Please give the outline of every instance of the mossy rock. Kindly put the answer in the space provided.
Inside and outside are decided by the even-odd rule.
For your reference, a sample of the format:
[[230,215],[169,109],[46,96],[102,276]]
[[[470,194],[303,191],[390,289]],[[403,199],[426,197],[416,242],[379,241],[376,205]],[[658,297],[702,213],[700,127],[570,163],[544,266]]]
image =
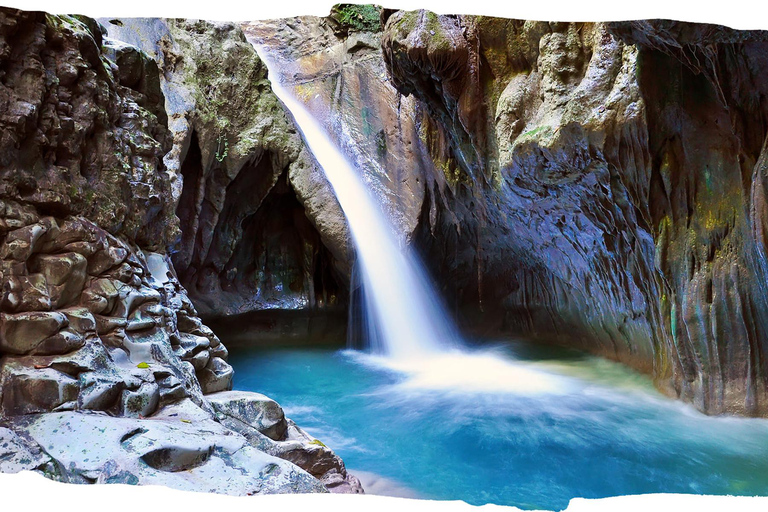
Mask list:
[[365,4],[361,5],[353,4],[337,4],[332,7],[328,19],[335,33],[338,37],[346,37],[355,32],[379,32],[382,28],[380,17],[382,9],[380,6],[372,4]]

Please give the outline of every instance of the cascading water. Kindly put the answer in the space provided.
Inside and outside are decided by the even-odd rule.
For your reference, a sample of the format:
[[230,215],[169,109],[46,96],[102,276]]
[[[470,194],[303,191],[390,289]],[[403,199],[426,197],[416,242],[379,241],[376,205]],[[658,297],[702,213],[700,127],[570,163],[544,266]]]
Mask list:
[[442,389],[494,393],[559,393],[567,384],[566,379],[527,367],[509,356],[492,349],[470,350],[465,347],[453,323],[441,306],[418,260],[401,248],[396,239],[393,228],[363,182],[357,169],[328,136],[325,130],[304,105],[281,83],[279,72],[264,50],[255,45],[257,51],[270,72],[273,91],[293,115],[305,141],[323,169],[334,191],[348,222],[357,251],[357,263],[362,283],[366,342],[374,357],[366,356],[363,362],[383,366],[407,375],[403,386],[422,389]]
[[367,343],[375,353],[383,354],[399,360],[421,359],[460,345],[460,340],[452,323],[441,307],[419,262],[400,248],[389,222],[361,179],[357,170],[328,136],[325,130],[306,108],[278,79],[279,75],[263,49],[255,47],[270,72],[273,91],[292,114],[307,144],[324,171],[346,216],[356,248],[359,268],[362,280],[366,319]]

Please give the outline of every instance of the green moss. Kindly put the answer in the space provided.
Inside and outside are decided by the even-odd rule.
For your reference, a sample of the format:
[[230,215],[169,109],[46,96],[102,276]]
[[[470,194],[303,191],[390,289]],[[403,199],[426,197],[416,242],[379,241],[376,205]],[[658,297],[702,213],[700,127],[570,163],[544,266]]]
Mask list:
[[386,155],[387,151],[387,143],[385,134],[384,130],[380,130],[376,137],[376,144],[378,156],[382,158]]
[[550,126],[546,125],[542,125],[532,130],[530,130],[524,133],[519,137],[522,137],[527,138],[532,137],[542,132],[547,128]]
[[308,444],[311,444],[316,445],[326,448],[328,447],[321,441],[317,439],[315,439]]
[[330,17],[337,21],[343,29],[349,32],[359,31],[376,32],[381,30],[380,15],[381,8],[378,5],[368,4],[359,5],[355,4],[336,4],[332,8]]
[[429,46],[432,51],[450,51],[453,47],[451,41],[446,37],[438,15],[428,10],[425,14],[425,29],[430,33]]
[[367,137],[371,136],[373,131],[372,126],[370,122],[370,110],[364,106],[361,111],[361,115],[363,123],[363,134]]

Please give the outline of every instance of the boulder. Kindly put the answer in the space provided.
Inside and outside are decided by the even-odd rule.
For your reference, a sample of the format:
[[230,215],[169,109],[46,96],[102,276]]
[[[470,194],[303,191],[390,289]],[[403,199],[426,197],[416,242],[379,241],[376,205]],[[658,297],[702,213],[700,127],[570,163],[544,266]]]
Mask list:
[[146,417],[152,414],[158,408],[160,399],[160,390],[158,385],[153,382],[144,382],[136,389],[127,389],[123,391],[122,400],[122,414],[127,417]]
[[206,399],[210,402],[217,414],[236,419],[254,428],[271,439],[279,441],[284,438],[287,427],[286,419],[281,406],[275,401],[264,395],[257,393],[238,391],[226,391],[207,395]]
[[319,481],[294,465],[259,451],[249,445],[243,437],[233,433],[203,415],[194,424],[182,417],[143,420],[110,417],[102,414],[69,412],[45,414],[14,420],[14,428],[23,428],[36,443],[45,447],[48,454],[67,470],[62,478],[72,482],[105,483],[127,483],[145,485],[161,485],[178,489],[237,495],[267,494],[285,492],[328,492]]
[[6,361],[2,368],[0,375],[3,414],[10,416],[21,415],[52,411],[58,407],[67,406],[78,398],[79,384],[77,380],[63,373],[51,368],[40,368],[28,367],[13,361]]
[[40,272],[45,278],[48,284],[51,297],[54,307],[59,308],[72,304],[78,300],[85,284],[87,264],[87,258],[75,252],[61,254],[47,255],[36,255],[31,262],[30,268],[35,272]]
[[106,410],[111,408],[118,400],[125,385],[124,381],[117,375],[111,375],[98,372],[84,372],[79,376],[80,386],[80,392],[78,398],[78,409],[83,410]]
[[302,430],[292,421],[286,418],[280,405],[268,397],[257,393],[237,391],[229,391],[206,395],[216,414],[217,418],[223,425],[245,437],[251,445],[260,450],[291,462],[305,470],[320,480],[332,493],[360,494],[364,492],[360,481],[354,476],[347,472],[344,464],[340,457],[322,443]]
[[30,312],[14,314],[0,314],[0,350],[13,354],[64,354],[82,346],[82,339],[71,332],[57,336],[69,323],[66,315],[58,312]]
[[24,311],[47,311],[51,309],[52,305],[45,277],[41,274],[28,274],[30,275],[11,276],[3,283],[2,300],[0,307],[3,311],[9,312]]
[[207,366],[197,373],[197,374],[203,393],[208,394],[231,389],[232,385],[233,371],[232,367],[221,358],[215,357],[208,362]]

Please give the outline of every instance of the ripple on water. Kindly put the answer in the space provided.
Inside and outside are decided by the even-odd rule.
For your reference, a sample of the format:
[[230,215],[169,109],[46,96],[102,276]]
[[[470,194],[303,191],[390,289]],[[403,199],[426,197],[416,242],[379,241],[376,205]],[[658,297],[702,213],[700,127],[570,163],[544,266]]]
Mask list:
[[450,352],[412,362],[394,361],[355,352],[296,350],[233,353],[230,360],[235,367],[235,388],[263,392],[285,405],[287,415],[331,447],[354,469],[361,471],[370,493],[398,496],[407,491],[428,499],[461,499],[474,504],[491,503],[547,509],[564,509],[572,497],[594,498],[627,494],[662,492],[768,495],[768,420],[705,416],[689,405],[664,397],[652,387],[649,379],[621,365],[588,356],[526,359],[502,348]]

